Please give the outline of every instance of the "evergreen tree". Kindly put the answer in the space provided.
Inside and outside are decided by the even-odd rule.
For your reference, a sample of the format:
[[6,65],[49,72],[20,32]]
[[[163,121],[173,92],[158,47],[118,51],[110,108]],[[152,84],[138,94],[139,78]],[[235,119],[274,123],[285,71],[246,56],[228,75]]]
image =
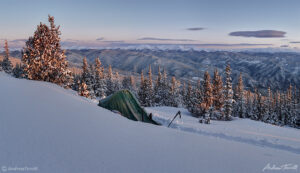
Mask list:
[[96,97],[103,98],[107,97],[106,96],[107,89],[106,82],[104,78],[104,69],[99,58],[99,57],[95,59],[95,82],[94,89]]
[[156,82],[154,88],[154,102],[155,106],[162,106],[163,88],[162,79],[162,75],[160,71],[160,65],[158,68],[158,73]]
[[[144,78],[143,73],[143,71],[142,70],[141,77],[141,81],[140,88],[138,94],[140,102],[143,105],[141,106],[145,106],[148,107],[153,106],[153,100],[151,84],[150,80],[146,78]],[[149,78],[151,78],[151,71],[147,74],[149,74]]]
[[23,55],[22,60],[25,66],[24,70],[26,74],[28,79],[45,81],[55,83],[62,86],[66,87],[70,87],[72,83],[72,77],[71,73],[68,69],[68,64],[65,58],[65,52],[61,48],[60,39],[59,35],[61,34],[59,30],[59,25],[57,28],[54,23],[54,17],[50,16],[49,15],[48,20],[50,24],[50,27],[44,24],[40,23],[37,28],[35,32],[33,37],[30,37],[26,43],[26,45],[22,52]]
[[147,79],[145,83],[146,85],[146,92],[145,90],[146,96],[146,104],[149,108],[149,106],[153,106],[154,104],[154,92],[152,78],[152,74],[151,65],[149,65],[148,77],[148,81]]
[[19,63],[17,63],[13,70],[13,72],[12,72],[14,77],[19,78],[24,78],[25,76],[24,75],[24,71],[23,66]]
[[114,93],[114,78],[111,65],[109,65],[108,71],[106,79],[107,90],[106,95],[108,96]]
[[180,93],[180,81],[176,80],[176,79],[173,75],[171,82],[171,86],[170,97],[169,95],[170,99],[170,106],[175,107],[182,106],[182,97]]
[[[81,83],[84,83],[85,86],[86,84],[86,90],[88,90],[89,94],[90,99],[91,98],[95,98],[94,89],[93,75],[92,70],[89,66],[87,62],[87,60],[85,56],[83,59],[82,72],[81,79]],[[83,84],[81,85],[83,88]]]
[[83,80],[79,85],[78,95],[79,93],[79,95],[84,97],[89,98],[91,97],[87,86]]
[[211,107],[213,103],[213,96],[211,83],[211,79],[209,74],[207,70],[204,75],[204,82],[203,87],[204,91],[203,100],[201,104],[201,107],[203,111],[203,115],[206,119],[211,117],[210,116],[212,107]]
[[5,52],[3,60],[1,64],[2,64],[2,71],[3,69],[6,73],[11,74],[12,74],[13,70],[13,67],[9,57],[10,56],[9,51],[9,49],[8,44],[6,39],[5,41],[5,47],[4,45]]
[[134,94],[136,95],[136,86],[134,77],[131,75],[129,76],[125,76],[123,79],[122,84],[122,88],[125,89],[129,90]]
[[193,88],[190,81],[189,80],[188,86],[184,100],[185,102],[186,107],[188,110],[190,112],[196,115],[196,116],[200,116],[202,112],[201,113],[201,109],[200,105],[196,104],[195,90]]
[[164,69],[163,75],[161,75],[160,70],[159,68],[158,72],[158,76],[155,87],[154,86],[154,91],[155,105],[158,106],[169,106],[171,105],[170,96],[171,89],[168,82],[166,70]]
[[274,117],[273,102],[273,98],[272,93],[270,87],[268,87],[268,94],[267,96],[265,106],[266,104],[266,110],[264,118],[265,123],[266,122],[273,123],[273,119],[276,117]]
[[236,88],[235,97],[235,116],[237,116],[241,118],[245,118],[245,106],[244,89],[242,76],[241,72],[239,78],[238,83]]
[[245,116],[246,118],[250,118],[254,115],[252,114],[253,112],[253,107],[252,103],[253,105],[252,99],[253,101],[252,97],[252,93],[249,91],[247,91],[246,94],[246,112]]
[[231,120],[232,112],[232,105],[234,101],[233,98],[232,84],[232,80],[230,74],[231,76],[231,69],[229,64],[228,64],[225,71],[226,75],[225,85],[224,90],[224,100],[225,98],[224,105],[224,110],[225,120]]
[[122,86],[121,77],[120,77],[118,72],[115,73],[114,82],[114,86],[113,84],[114,88],[114,92],[118,91],[122,89]]
[[146,104],[146,90],[145,92],[146,88],[146,86],[147,80],[146,82],[143,74],[143,71],[141,71],[141,78],[140,87],[138,93],[138,97],[140,102],[142,106],[145,106]]
[[217,118],[221,118],[223,109],[224,102],[223,87],[223,83],[220,75],[217,69],[216,68],[214,72],[213,83],[213,88],[212,92],[213,96],[213,107],[216,112],[215,114],[217,114]]

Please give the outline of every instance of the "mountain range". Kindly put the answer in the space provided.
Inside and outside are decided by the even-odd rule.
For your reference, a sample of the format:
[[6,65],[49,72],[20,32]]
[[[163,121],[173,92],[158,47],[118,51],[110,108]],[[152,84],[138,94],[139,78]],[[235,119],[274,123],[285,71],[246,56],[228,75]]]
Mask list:
[[[212,76],[214,70],[218,69],[220,73],[224,75],[224,71],[227,64],[231,65],[233,82],[236,83],[239,74],[242,73],[244,81],[245,87],[252,90],[256,87],[260,89],[266,89],[270,86],[274,90],[284,90],[291,84],[300,87],[300,54],[291,52],[277,52],[273,53],[255,52],[240,52],[218,51],[210,51],[180,50],[163,50],[141,49],[80,49],[82,50],[74,49],[66,51],[67,59],[73,67],[81,67],[83,57],[87,57],[89,63],[94,62],[95,58],[99,57],[104,66],[112,65],[113,69],[117,70],[124,74],[132,74],[136,75],[142,71],[147,72],[150,64],[154,75],[157,74],[158,65],[166,70],[169,76],[175,76],[183,80],[188,80],[195,81],[198,79],[202,79],[205,71],[209,71]],[[12,51],[11,56],[21,58],[20,51]]]

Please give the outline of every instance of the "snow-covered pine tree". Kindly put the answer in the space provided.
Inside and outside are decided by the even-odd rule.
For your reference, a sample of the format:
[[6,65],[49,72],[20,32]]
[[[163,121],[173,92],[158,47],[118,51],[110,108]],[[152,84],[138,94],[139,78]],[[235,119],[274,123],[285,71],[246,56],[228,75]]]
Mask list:
[[245,116],[246,118],[250,118],[254,115],[252,115],[253,109],[253,104],[252,106],[253,102],[251,90],[250,92],[249,89],[246,93],[246,102],[245,106],[246,112]]
[[2,70],[9,74],[12,74],[13,70],[13,67],[9,57],[10,56],[8,44],[7,40],[5,40],[5,44],[4,48],[5,52],[4,57],[2,63]]
[[[143,106],[144,106],[148,107],[153,106],[153,101],[152,103],[153,97],[152,89],[151,87],[151,83],[149,79],[145,78],[144,79],[143,72],[142,70],[141,77],[141,81],[140,88],[138,92],[139,100],[142,105]],[[150,70],[149,77],[151,77],[151,72]]]
[[169,99],[170,97],[170,106],[176,107],[181,106],[182,106],[182,97],[180,93],[180,81],[176,80],[177,79],[173,76],[171,80],[171,89]]
[[201,104],[201,107],[203,111],[203,115],[205,119],[210,119],[212,109],[213,101],[213,95],[212,90],[211,79],[209,74],[207,70],[204,75],[204,80],[203,87],[204,91],[203,96],[203,100]]
[[286,116],[287,120],[285,125],[293,126],[295,123],[295,118],[293,106],[293,88],[291,84],[290,85],[288,89],[287,88],[286,103],[286,109],[285,107],[286,112]]
[[130,75],[130,91],[132,91],[137,97],[137,91],[135,79],[133,75]]
[[237,116],[241,118],[245,118],[245,103],[244,92],[244,88],[242,76],[242,73],[240,73],[237,86],[236,85],[235,100],[235,110],[234,108],[235,112],[235,116]]
[[[86,85],[86,90],[88,90],[89,94],[89,98],[95,98],[94,89],[93,79],[93,75],[91,70],[88,65],[87,60],[85,56],[83,59],[82,71],[81,78],[81,83],[83,83]],[[84,85],[83,84],[80,86],[84,87]]]
[[[197,106],[201,105],[201,104],[203,100],[204,90],[200,79],[198,79],[196,88],[194,88],[194,94],[195,94],[193,98],[194,103],[195,107],[197,104]],[[200,112],[197,113],[200,114]],[[200,111],[200,108],[199,109]]]
[[185,104],[186,100],[185,102],[186,90],[186,83],[184,80],[183,83],[180,93],[182,97],[182,101],[184,108],[186,105]]
[[276,102],[275,103],[275,111],[276,117],[274,117],[274,120],[273,120],[276,125],[280,125],[282,121],[282,100],[281,100],[282,98],[281,93],[278,91],[276,91],[275,98]]
[[146,93],[145,89],[146,87],[145,85],[147,84],[144,84],[148,82],[146,81],[145,83],[145,77],[144,79],[143,71],[141,71],[141,78],[140,87],[138,91],[138,95],[139,101],[142,106],[145,106],[146,104],[146,96],[145,91]]
[[149,65],[148,76],[148,80],[144,80],[147,82],[143,82],[146,84],[146,104],[149,108],[149,106],[154,106],[154,92],[153,85],[152,76],[152,72],[151,65]]
[[106,82],[107,88],[106,95],[108,96],[114,93],[114,78],[111,65],[109,65],[108,72],[106,78]]
[[122,81],[120,76],[118,72],[116,72],[114,78],[114,92],[118,91],[122,89]]
[[107,97],[106,96],[106,93],[107,89],[106,82],[104,78],[104,69],[98,56],[95,60],[95,82],[94,89],[96,97],[103,98]]
[[273,102],[273,95],[271,90],[269,86],[268,88],[268,92],[267,97],[265,102],[266,108],[265,114],[264,117],[264,121],[269,123],[273,123],[271,124],[275,123],[273,121],[274,117]]
[[158,66],[158,73],[156,82],[154,88],[154,105],[157,106],[162,106],[162,99],[163,95],[162,97],[163,93],[162,95],[163,90],[162,77],[162,75],[160,71],[160,66]]
[[162,93],[161,98],[162,98],[161,103],[164,106],[171,106],[171,102],[170,97],[171,88],[169,84],[168,78],[167,77],[167,73],[165,69],[165,67],[163,71],[162,86],[162,90],[161,95]]
[[83,80],[79,85],[78,95],[79,93],[79,95],[84,97],[89,98],[91,97],[87,86]]
[[122,81],[122,87],[123,89],[132,90],[130,89],[131,83],[130,79],[131,81],[131,76],[125,76]]
[[264,98],[260,92],[259,92],[257,88],[255,88],[254,98],[253,103],[253,114],[251,118],[251,119],[261,121],[265,120],[262,118],[264,118],[266,106],[265,105]]
[[19,78],[24,78],[25,77],[24,74],[23,65],[22,67],[21,63],[17,63],[13,70],[13,72],[12,72],[14,77]]
[[213,101],[214,117],[215,115],[217,119],[220,119],[222,117],[223,111],[224,100],[223,83],[221,77],[217,69],[216,68],[214,72],[213,83],[213,88],[212,92],[213,96]]
[[186,92],[184,101],[185,101],[186,108],[189,110],[193,107],[192,98],[194,94],[193,93],[193,89],[190,81],[189,80],[187,90]]
[[73,88],[71,89],[78,92],[79,90],[80,85],[81,81],[81,74],[79,75],[80,74],[75,74],[74,72],[73,77],[73,83],[71,87]]
[[71,73],[68,69],[68,64],[65,58],[65,52],[61,48],[60,40],[60,36],[59,25],[57,28],[54,23],[54,17],[50,16],[49,15],[48,20],[50,24],[50,27],[45,24],[40,23],[37,27],[33,37],[29,37],[25,47],[22,52],[22,61],[25,66],[24,70],[28,79],[36,80],[40,80],[54,83],[68,88],[72,83],[72,77]]
[[226,67],[225,71],[226,75],[224,91],[224,119],[227,120],[231,120],[232,112],[232,105],[234,101],[233,98],[232,82],[231,75],[231,69],[229,63]]

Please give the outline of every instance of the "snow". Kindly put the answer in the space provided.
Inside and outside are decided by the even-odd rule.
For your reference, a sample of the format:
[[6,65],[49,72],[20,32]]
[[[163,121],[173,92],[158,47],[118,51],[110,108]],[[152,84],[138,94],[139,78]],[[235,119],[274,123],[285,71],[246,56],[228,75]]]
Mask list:
[[158,122],[164,126],[168,126],[170,122],[178,111],[181,111],[182,117],[181,119],[177,118],[174,120],[170,127],[184,131],[195,133],[206,136],[212,136],[223,139],[245,143],[253,145],[260,146],[267,148],[273,148],[279,150],[288,151],[288,152],[300,154],[300,130],[298,129],[287,127],[281,127],[257,121],[252,120],[233,117],[233,121],[217,121],[211,120],[211,124],[205,124],[199,123],[199,119],[191,115],[187,110],[182,108],[166,107],[154,107],[145,109],[149,112],[152,112],[154,120]]
[[[225,127],[224,122],[213,122],[209,125],[196,124],[213,134],[192,133],[144,123],[132,121],[97,106],[96,102],[80,97],[74,92],[49,83],[12,78],[0,72],[0,172],[5,172],[4,168],[15,167],[37,167],[34,172],[53,173],[61,173],[66,172],[79,173],[86,172],[90,173],[109,172],[219,172],[227,173],[238,172],[261,172],[268,163],[277,165],[288,164],[300,164],[299,142],[294,141],[279,144],[291,147],[286,149],[261,145],[226,138],[214,135],[213,127]],[[279,128],[293,134],[277,133],[271,133],[273,129],[269,126],[257,125],[261,128],[259,132],[278,136],[285,135],[290,138],[299,138],[295,129]],[[159,107],[154,118],[167,119],[176,109],[163,108],[160,112]],[[236,127],[247,126],[246,130],[251,130],[251,124],[243,120],[229,122]],[[230,136],[239,135],[239,132],[229,130],[238,130],[233,127],[228,127],[224,133]],[[185,111],[183,120],[190,118]],[[263,137],[268,141],[272,137]],[[177,119],[174,123],[181,124]],[[244,123],[238,126],[238,122]],[[254,132],[258,132],[253,126]]]

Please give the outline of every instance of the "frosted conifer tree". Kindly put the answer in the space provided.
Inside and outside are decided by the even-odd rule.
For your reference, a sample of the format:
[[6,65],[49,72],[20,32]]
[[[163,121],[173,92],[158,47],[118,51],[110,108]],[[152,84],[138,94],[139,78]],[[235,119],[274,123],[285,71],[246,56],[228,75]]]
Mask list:
[[9,57],[10,56],[8,44],[6,39],[5,41],[5,47],[4,45],[5,52],[4,57],[2,63],[2,71],[3,69],[6,73],[11,74],[12,74],[13,68],[12,64]]
[[17,63],[13,70],[13,72],[12,72],[14,77],[19,78],[24,78],[25,77],[24,74],[23,66],[19,63]]
[[136,86],[134,77],[131,75],[129,76],[125,76],[123,79],[122,84],[122,88],[125,89],[129,90],[134,94],[136,95]]
[[79,86],[78,94],[81,96],[88,98],[90,98],[90,94],[87,86],[84,81],[80,83]]
[[162,75],[160,71],[160,65],[158,68],[158,73],[156,82],[154,88],[154,102],[155,106],[162,106],[163,88],[162,79]]
[[245,104],[244,91],[244,87],[243,83],[242,74],[240,73],[237,86],[236,88],[235,97],[235,115],[241,118],[245,118]]
[[204,79],[203,88],[204,92],[203,93],[203,100],[201,104],[201,107],[203,111],[203,115],[206,119],[210,118],[211,111],[213,103],[213,96],[211,83],[211,79],[209,74],[207,70],[204,75]]
[[87,61],[86,57],[83,58],[82,72],[81,79],[81,83],[84,83],[85,84],[87,88],[86,88],[89,92],[89,97],[91,98],[95,98],[94,90],[93,79],[93,75],[91,69],[90,69],[88,64]]
[[122,84],[121,77],[120,77],[118,72],[116,72],[114,78],[114,92],[118,91],[122,89]]
[[180,93],[180,81],[176,80],[177,79],[173,76],[171,80],[171,89],[169,99],[170,97],[170,106],[176,107],[181,106],[182,106],[182,97]]
[[106,93],[107,89],[106,82],[104,78],[104,69],[99,58],[99,57],[95,59],[95,82],[94,89],[96,97],[102,98],[106,97]]
[[106,78],[107,91],[106,94],[108,96],[114,93],[114,78],[111,65],[109,65],[108,72]]
[[41,23],[38,25],[33,37],[29,37],[25,47],[22,52],[22,61],[25,66],[24,70],[26,74],[28,79],[45,81],[55,83],[62,86],[66,87],[70,87],[72,83],[72,77],[71,73],[68,69],[68,64],[65,58],[65,51],[61,49],[60,39],[60,35],[59,26],[57,28],[54,23],[54,17],[50,16],[49,15],[48,19],[50,26]]
[[140,87],[138,93],[138,97],[140,102],[142,106],[145,106],[146,104],[146,90],[145,92],[146,88],[146,86],[147,80],[146,82],[143,74],[143,71],[141,71],[141,78]]
[[218,119],[222,117],[224,101],[223,88],[223,83],[220,75],[217,69],[216,68],[214,72],[213,83],[213,88],[212,92],[213,96],[213,107],[215,111],[215,113]]
[[246,102],[245,106],[246,112],[245,117],[247,118],[251,118],[252,116],[253,107],[252,104],[252,93],[249,91],[247,91],[246,94]]
[[225,82],[224,93],[224,110],[225,120],[231,120],[232,112],[232,105],[234,101],[233,98],[232,82],[231,75],[231,69],[229,64],[228,64],[225,71],[226,78]]
[[153,88],[152,75],[151,65],[149,65],[148,77],[148,81],[147,79],[145,83],[144,81],[146,88],[145,87],[146,91],[145,93],[146,95],[146,105],[149,106],[153,106],[154,104],[154,92]]

